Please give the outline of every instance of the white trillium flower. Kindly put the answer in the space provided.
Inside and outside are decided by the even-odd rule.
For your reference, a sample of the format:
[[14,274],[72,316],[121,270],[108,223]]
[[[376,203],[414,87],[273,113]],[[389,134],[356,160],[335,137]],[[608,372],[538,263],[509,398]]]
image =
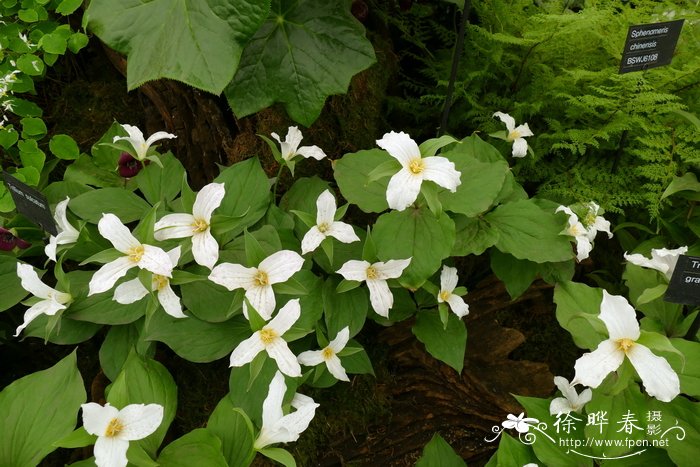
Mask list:
[[437,297],[438,303],[447,303],[453,312],[460,318],[466,316],[469,312],[469,308],[462,297],[461,297],[452,293],[457,286],[458,280],[457,269],[455,268],[444,265],[442,269],[440,278],[441,286]]
[[512,150],[512,157],[521,158],[527,156],[527,143],[525,137],[534,136],[527,123],[516,127],[514,118],[507,114],[502,112],[496,112],[492,115],[501,120],[506,126],[507,131],[506,140],[513,143]]
[[636,318],[635,311],[624,297],[611,295],[604,289],[599,318],[604,322],[609,334],[609,339],[602,341],[594,351],[585,354],[575,362],[575,377],[572,384],[581,384],[594,388],[598,387],[606,376],[611,372],[616,370],[627,356],[640,377],[647,393],[663,402],[669,402],[680,393],[679,377],[665,358],[654,355],[649,348],[636,342],[640,335],[640,328]]
[[313,251],[320,245],[323,240],[329,236],[333,237],[344,243],[351,243],[360,240],[350,225],[339,221],[334,221],[334,217],[336,212],[336,204],[335,199],[329,190],[325,190],[318,198],[316,202],[317,208],[316,224],[303,237],[301,245],[303,254]]
[[78,240],[79,232],[68,222],[66,212],[67,206],[70,199],[68,196],[67,198],[56,205],[54,216],[59,231],[57,236],[50,236],[49,242],[45,248],[45,253],[52,261],[56,262],[56,254],[57,246],[67,244],[74,243]]
[[336,379],[344,381],[350,381],[337,354],[344,349],[348,342],[349,338],[349,327],[345,326],[338,334],[335,339],[330,342],[323,350],[315,351],[306,351],[301,353],[298,357],[298,361],[302,364],[308,366],[316,366],[324,361],[329,371]]
[[[265,321],[270,319],[275,308],[276,302],[272,284],[285,282],[301,269],[304,259],[296,252],[289,250],[282,250],[271,255],[265,259],[256,267],[247,268],[239,264],[223,263],[216,266],[208,277],[212,282],[223,286],[231,291],[241,287],[246,290],[245,296],[256,311]],[[243,311],[247,319],[247,306],[244,301]]]
[[317,160],[320,160],[327,157],[323,150],[316,146],[308,146],[298,147],[303,137],[301,131],[295,126],[288,127],[288,132],[283,142],[278,134],[274,132],[270,134],[280,145],[280,149],[281,157],[287,162],[291,160],[294,156],[299,155],[305,158],[313,158]]
[[378,315],[388,318],[389,311],[393,305],[393,295],[390,290],[387,283],[387,279],[392,279],[400,277],[404,270],[410,263],[412,258],[398,260],[390,260],[386,262],[378,262],[371,264],[366,261],[351,260],[346,262],[337,273],[342,275],[345,279],[357,281],[361,282],[366,281],[370,294],[370,300],[373,308]]
[[[151,291],[155,291],[159,302],[167,314],[175,318],[183,318],[187,317],[182,310],[180,299],[174,292],[171,287],[169,278],[158,274],[152,274]],[[135,279],[122,283],[115,289],[113,299],[121,304],[131,304],[145,297],[149,292],[143,285],[139,279]],[[167,252],[171,261],[172,267],[176,267],[180,257],[180,248],[179,246]]]
[[53,316],[59,311],[67,308],[67,304],[73,299],[69,293],[61,292],[46,285],[41,281],[32,266],[27,264],[17,263],[17,274],[20,279],[21,286],[36,297],[42,299],[27,310],[24,315],[23,323],[16,330],[15,337],[35,319],[42,314]]
[[90,281],[88,296],[106,291],[112,288],[117,281],[126,274],[129,269],[137,267],[165,277],[171,277],[173,267],[169,255],[160,248],[151,245],[143,244],[136,239],[125,225],[113,213],[104,214],[98,224],[98,229],[101,235],[112,243],[116,249],[125,255],[104,265],[95,273]]
[[142,439],[154,433],[163,421],[164,407],[158,404],[130,404],[119,410],[108,403],[104,406],[92,402],[81,405],[82,411],[83,426],[88,433],[98,437],[94,447],[95,462],[98,467],[126,467],[128,462],[126,455],[130,441]]
[[239,344],[233,351],[230,357],[230,367],[239,367],[251,362],[261,351],[265,350],[269,356],[275,360],[280,371],[289,376],[294,377],[301,377],[301,368],[295,356],[288,347],[287,343],[282,337],[299,318],[301,313],[299,299],[293,299],[280,309],[277,316],[250,337]]
[[577,260],[581,261],[589,257],[593,247],[592,243],[599,231],[602,231],[608,234],[608,238],[612,238],[613,235],[610,230],[610,222],[597,215],[599,207],[596,203],[591,202],[588,207],[588,211],[583,223],[581,222],[576,214],[568,207],[562,205],[557,208],[555,212],[564,212],[569,216],[567,229],[565,230],[566,234],[574,237],[576,242],[577,256]]
[[624,253],[624,258],[629,262],[635,265],[660,271],[670,280],[675,269],[679,256],[686,253],[688,249],[687,245],[679,248],[671,250],[665,248],[661,249],[651,249],[651,259],[649,259],[640,254],[630,254]]
[[454,163],[443,157],[435,156],[423,158],[416,142],[407,134],[403,132],[397,133],[393,131],[384,135],[382,139],[375,141],[379,146],[400,162],[402,167],[389,181],[386,194],[388,204],[391,209],[402,211],[416,201],[423,181],[426,180],[431,181],[442,187],[454,192],[461,183],[460,177],[461,173],[455,169]]
[[554,383],[561,392],[564,397],[559,397],[552,400],[550,404],[550,414],[552,415],[563,414],[573,412],[580,412],[583,407],[592,399],[592,391],[588,388],[582,391],[579,395],[575,388],[570,384],[566,378],[557,375],[554,379]]
[[192,237],[192,251],[194,258],[197,263],[210,269],[217,263],[219,254],[219,246],[210,231],[210,223],[213,211],[219,207],[225,194],[224,183],[211,183],[202,188],[196,197],[191,214],[181,213],[169,214],[160,219],[154,226],[156,240],[160,241],[175,238]]
[[523,412],[517,416],[510,414],[507,415],[507,420],[502,422],[502,426],[507,429],[515,429],[520,433],[527,433],[529,430],[531,424],[539,423],[539,420],[534,418],[525,418]]
[[263,403],[262,416],[263,424],[260,432],[254,443],[254,448],[259,450],[271,444],[292,442],[297,440],[299,436],[308,426],[315,415],[315,411],[319,404],[315,403],[311,397],[296,393],[291,402],[291,406],[297,410],[287,415],[283,415],[282,406],[283,400],[287,387],[283,376],[278,370],[270,383],[268,394]]
[[145,140],[142,131],[134,125],[122,124],[122,128],[128,133],[129,137],[119,136],[115,136],[112,143],[116,143],[117,141],[124,140],[130,143],[134,149],[136,153],[134,156],[137,160],[142,161],[146,158],[148,150],[152,144],[159,140],[176,138],[176,135],[161,131],[155,133]]

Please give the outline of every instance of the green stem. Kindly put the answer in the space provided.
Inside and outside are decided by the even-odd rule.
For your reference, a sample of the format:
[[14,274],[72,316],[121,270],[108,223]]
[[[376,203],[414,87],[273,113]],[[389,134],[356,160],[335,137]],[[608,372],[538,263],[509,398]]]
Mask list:
[[273,202],[276,203],[277,197],[276,195],[278,186],[282,171],[286,164],[282,163],[281,163],[279,167],[275,181],[273,185]]

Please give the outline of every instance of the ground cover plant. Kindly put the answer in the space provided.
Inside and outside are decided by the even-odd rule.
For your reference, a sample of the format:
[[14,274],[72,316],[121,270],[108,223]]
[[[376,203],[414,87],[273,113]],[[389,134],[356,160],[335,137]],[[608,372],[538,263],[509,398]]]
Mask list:
[[[414,440],[413,454],[396,465],[550,465],[692,465],[700,451],[700,351],[697,301],[684,305],[663,300],[681,255],[698,255],[697,164],[697,13],[691,2],[611,6],[610,2],[514,2],[504,9],[503,2],[225,1],[71,1],[2,1],[2,162],[5,175],[39,190],[48,202],[56,230],[39,227],[14,202],[7,184],[0,193],[0,269],[3,352],[28,346],[66,349],[48,365],[18,372],[0,390],[1,465],[191,466],[318,465],[328,436],[305,442],[305,437],[331,426],[330,420],[373,406],[371,394],[333,404],[324,394],[355,393],[378,372],[392,371],[374,338],[380,333],[410,332],[410,341],[450,380],[464,381],[476,370],[468,359],[476,336],[468,332],[470,316],[482,312],[472,299],[477,280],[491,275],[506,289],[505,312],[535,287],[546,288],[557,339],[542,337],[545,346],[565,349],[562,334],[578,349],[572,359],[561,358],[543,393],[512,396],[513,413],[473,409],[493,427],[476,433],[488,456],[473,456],[447,428]],[[111,121],[85,145],[45,124],[37,93],[67,50],[79,57],[88,42],[104,47],[132,91],[140,89],[156,103],[163,88],[187,94],[191,116],[169,112],[151,132],[139,121]],[[420,106],[447,99],[415,85],[412,94],[391,97],[389,117],[363,116],[367,134],[354,134],[347,118],[329,139],[324,121],[352,114],[353,101],[329,96],[355,92],[372,97],[370,77],[397,70],[404,76],[417,62],[439,92],[444,84],[458,89],[445,128],[429,133],[413,125],[437,128],[440,119]],[[612,71],[625,37],[601,34],[605,28],[660,20],[671,13],[687,18],[673,67],[619,76]],[[578,56],[586,64],[574,67],[551,34],[566,36],[592,30],[603,44]],[[223,142],[218,163],[183,156],[178,141]],[[193,425],[180,423],[194,410],[188,380],[179,371],[188,368],[214,368],[194,391],[202,413]],[[440,17],[470,20],[462,58],[430,51],[436,36],[446,48],[457,42],[458,26]],[[235,123],[246,145],[187,126],[201,117],[212,131],[218,119]],[[411,36],[412,45],[426,51],[375,70],[390,60],[385,44]],[[612,148],[616,151],[612,172],[598,166]],[[578,176],[593,167],[612,176]],[[445,64],[465,67],[451,78]],[[435,27],[423,36],[414,33],[427,24]],[[471,391],[493,393],[486,383]]]

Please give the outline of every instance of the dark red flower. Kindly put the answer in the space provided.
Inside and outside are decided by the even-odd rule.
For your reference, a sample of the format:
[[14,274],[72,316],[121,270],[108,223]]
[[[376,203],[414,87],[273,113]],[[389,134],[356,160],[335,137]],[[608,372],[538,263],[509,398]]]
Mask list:
[[32,244],[24,240],[15,236],[11,231],[4,228],[0,227],[0,250],[7,251],[12,251],[15,247],[19,247],[21,249],[27,249]]
[[[119,159],[118,164],[118,171],[120,176],[124,178],[129,178],[133,177],[138,174],[143,167],[143,164],[127,152],[122,152]],[[150,161],[146,161],[146,165],[147,163]]]

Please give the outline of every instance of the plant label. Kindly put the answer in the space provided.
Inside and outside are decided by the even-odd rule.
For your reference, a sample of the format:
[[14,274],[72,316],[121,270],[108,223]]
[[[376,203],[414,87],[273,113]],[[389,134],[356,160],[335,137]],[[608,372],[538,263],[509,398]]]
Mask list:
[[665,301],[676,303],[691,305],[700,305],[700,257],[680,255],[664,298]]
[[653,68],[670,64],[684,21],[684,19],[674,21],[650,24],[631,26],[629,28],[620,66],[619,74]]
[[3,170],[3,177],[14,201],[18,212],[22,214],[51,234],[59,235],[47,200],[43,194],[29,186],[21,182]]

